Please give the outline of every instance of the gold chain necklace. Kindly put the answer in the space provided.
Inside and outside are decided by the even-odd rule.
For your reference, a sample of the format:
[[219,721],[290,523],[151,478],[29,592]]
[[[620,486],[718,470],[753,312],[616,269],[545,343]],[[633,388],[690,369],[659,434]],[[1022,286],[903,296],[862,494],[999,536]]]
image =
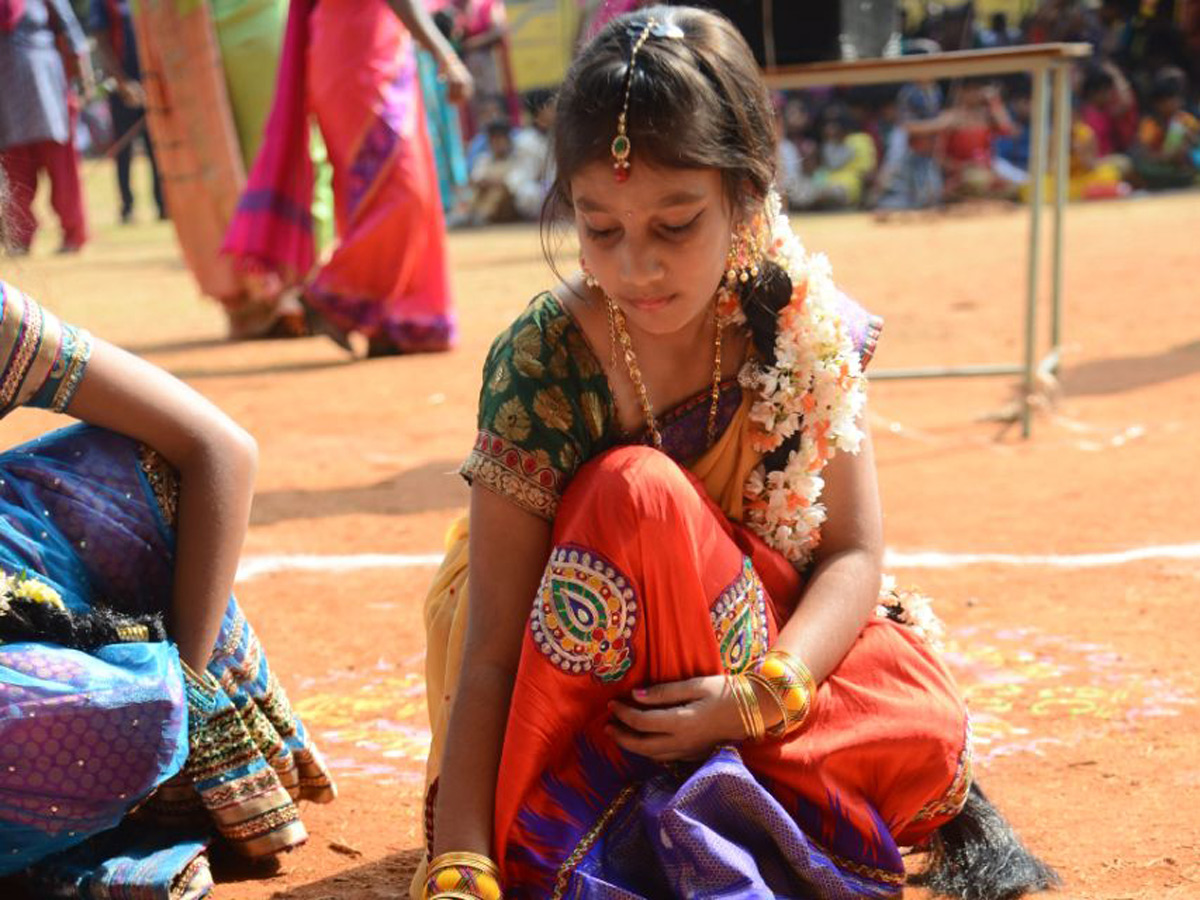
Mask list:
[[[611,299],[605,296],[609,321],[611,350],[609,363],[615,363],[616,342],[620,343],[629,376],[637,394],[653,444],[656,449],[662,450],[662,439],[648,394],[644,383],[623,312]],[[714,310],[715,324],[713,378],[707,424],[707,446],[711,447],[715,441],[722,369],[722,322]]]

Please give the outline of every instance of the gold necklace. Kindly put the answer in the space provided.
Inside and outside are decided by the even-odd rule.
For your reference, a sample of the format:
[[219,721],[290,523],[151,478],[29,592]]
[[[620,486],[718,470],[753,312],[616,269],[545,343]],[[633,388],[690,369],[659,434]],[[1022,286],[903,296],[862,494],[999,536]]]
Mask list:
[[[610,327],[611,363],[615,350],[616,341],[620,343],[629,377],[636,391],[653,444],[656,449],[662,450],[662,439],[648,394],[644,383],[623,312],[611,299],[605,296]],[[722,368],[722,323],[714,308],[714,319],[715,323],[713,377],[707,424],[707,446],[711,447],[715,443]]]

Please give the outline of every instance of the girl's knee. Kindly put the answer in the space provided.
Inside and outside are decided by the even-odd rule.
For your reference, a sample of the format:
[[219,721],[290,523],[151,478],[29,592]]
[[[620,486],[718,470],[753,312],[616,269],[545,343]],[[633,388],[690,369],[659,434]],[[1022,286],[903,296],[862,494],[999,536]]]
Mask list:
[[565,492],[559,510],[559,518],[576,514],[587,507],[608,517],[622,519],[628,514],[640,522],[660,517],[669,509],[673,517],[680,503],[694,503],[698,499],[696,486],[686,472],[666,454],[656,449],[640,445],[631,445],[612,449],[591,460],[579,470]]

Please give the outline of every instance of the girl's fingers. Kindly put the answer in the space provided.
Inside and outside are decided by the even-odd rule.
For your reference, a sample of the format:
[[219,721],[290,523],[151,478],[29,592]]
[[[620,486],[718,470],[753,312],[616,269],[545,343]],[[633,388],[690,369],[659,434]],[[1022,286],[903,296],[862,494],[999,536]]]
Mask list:
[[613,715],[625,725],[634,730],[645,733],[658,733],[669,734],[674,733],[694,719],[694,713],[689,707],[676,707],[665,709],[640,709],[618,701],[612,701],[609,706]]
[[635,731],[616,721],[605,730],[622,749],[659,761],[681,758],[683,751],[681,743],[672,735],[650,734]]
[[642,704],[656,706],[677,705],[698,699],[704,694],[702,689],[706,679],[701,677],[682,681],[664,683],[643,688],[635,689],[632,693],[635,700]]

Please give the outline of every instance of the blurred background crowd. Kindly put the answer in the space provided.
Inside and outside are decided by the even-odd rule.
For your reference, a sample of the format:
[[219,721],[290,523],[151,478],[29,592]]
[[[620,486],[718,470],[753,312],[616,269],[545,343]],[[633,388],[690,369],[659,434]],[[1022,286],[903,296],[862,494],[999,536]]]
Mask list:
[[[15,191],[18,249],[31,243],[36,224],[28,202],[40,171],[48,175],[67,253],[79,249],[87,238],[76,152],[113,159],[122,221],[132,221],[137,211],[129,161],[139,152],[151,160],[150,215],[169,216],[151,137],[170,145],[158,148],[158,158],[222,132],[192,114],[173,127],[147,127],[147,106],[175,101],[203,76],[168,71],[182,48],[169,19],[174,0],[145,0],[132,16],[128,0],[0,0],[0,147]],[[1094,52],[1073,71],[1069,197],[1096,199],[1195,185],[1200,167],[1200,123],[1196,114],[1200,75],[1200,1],[1188,0],[999,0],[944,4],[912,1],[902,3],[900,53],[913,54],[1061,41],[1086,42]],[[1031,92],[1026,76],[854,88],[833,88],[776,94],[781,192],[795,210],[874,209],[884,214],[975,199],[1028,200]],[[417,51],[426,123],[434,152],[442,209],[450,228],[537,219],[553,172],[548,141],[555,84],[569,61],[571,47],[614,15],[641,5],[637,0],[508,0],[425,0],[426,9],[471,73],[475,91],[465,104],[452,104],[429,53]],[[237,133],[227,172],[208,173],[207,189],[233,205],[257,153],[272,101],[288,9],[287,0],[207,0],[211,37],[185,49],[214,66]],[[15,81],[13,55],[42,54],[36,84]],[[322,193],[320,140],[313,139],[318,201]],[[317,233],[332,234],[332,224],[314,203]],[[143,71],[148,65],[155,73],[148,93]]]

